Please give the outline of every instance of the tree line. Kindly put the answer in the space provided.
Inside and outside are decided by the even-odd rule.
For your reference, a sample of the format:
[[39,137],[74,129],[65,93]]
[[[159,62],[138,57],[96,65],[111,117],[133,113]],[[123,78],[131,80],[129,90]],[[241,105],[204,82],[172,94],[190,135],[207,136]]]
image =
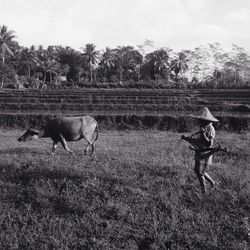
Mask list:
[[168,88],[205,87],[213,88],[228,87],[250,87],[250,57],[245,49],[233,43],[231,51],[225,51],[219,43],[213,43],[203,46],[196,47],[194,50],[183,50],[176,52],[169,47],[159,48],[155,48],[152,41],[146,40],[142,45],[132,46],[119,46],[115,48],[106,47],[103,51],[98,51],[96,45],[92,43],[88,43],[78,50],[65,46],[58,45],[45,48],[41,45],[28,47],[21,46],[16,39],[15,32],[2,25],[0,28],[0,51],[1,61],[0,66],[1,88],[10,86],[15,87],[43,88],[48,87],[55,88],[64,86],[69,87],[127,87],[164,87]]

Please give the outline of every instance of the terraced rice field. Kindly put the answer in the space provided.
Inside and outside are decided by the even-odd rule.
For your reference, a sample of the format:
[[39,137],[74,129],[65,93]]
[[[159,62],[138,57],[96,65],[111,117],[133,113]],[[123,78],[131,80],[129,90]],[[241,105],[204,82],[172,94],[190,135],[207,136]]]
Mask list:
[[[41,115],[49,117],[56,115],[75,115],[90,114],[95,116],[101,120],[106,120],[108,116],[112,116],[112,119],[124,120],[130,120],[123,117],[134,117],[133,119],[141,120],[146,116],[154,117],[157,120],[161,120],[165,117],[187,116],[189,113],[193,113],[197,111],[202,107],[206,106],[216,115],[223,118],[238,117],[248,119],[250,112],[250,90],[189,90],[185,91],[181,90],[130,90],[116,89],[112,90],[102,89],[94,90],[72,89],[70,90],[47,90],[43,91],[31,90],[16,91],[18,90],[4,91],[0,92],[0,111],[2,119],[7,115],[9,116],[14,115],[20,116],[24,115],[34,119],[37,115]],[[5,124],[0,121],[0,125]]]

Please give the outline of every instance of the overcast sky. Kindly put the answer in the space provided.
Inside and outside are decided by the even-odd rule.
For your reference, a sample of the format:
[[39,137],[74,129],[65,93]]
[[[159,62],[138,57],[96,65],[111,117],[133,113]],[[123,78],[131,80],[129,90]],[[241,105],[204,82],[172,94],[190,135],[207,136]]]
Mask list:
[[108,46],[113,48],[119,45],[131,45],[135,46],[143,43],[145,39],[153,40],[156,48],[163,47],[169,47],[177,51],[184,49],[192,49],[199,45],[216,42],[220,42],[226,50],[230,48],[232,43],[236,43],[250,51],[250,0],[0,0],[0,25],[7,25],[8,28],[15,31],[17,36],[17,40],[21,46],[40,45],[57,45],[70,46],[78,50],[87,43],[92,43],[96,44],[99,50]]

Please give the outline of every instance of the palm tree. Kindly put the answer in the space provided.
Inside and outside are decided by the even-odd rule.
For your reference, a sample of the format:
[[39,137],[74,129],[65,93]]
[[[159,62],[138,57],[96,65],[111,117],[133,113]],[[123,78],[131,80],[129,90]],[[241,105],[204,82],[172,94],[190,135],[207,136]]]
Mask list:
[[125,56],[131,48],[130,46],[125,46],[127,47],[123,46],[124,47],[118,46],[116,50],[116,63],[118,67],[119,74],[120,84],[122,84],[123,78],[123,73],[125,66]]
[[10,47],[9,47],[12,41],[16,36],[14,34],[15,32],[11,30],[9,31],[8,32],[7,26],[3,25],[4,26],[0,26],[0,55],[2,59],[2,67],[3,71],[2,75],[1,88],[3,87],[4,81],[5,62],[6,55],[9,54],[13,56],[13,52],[11,51]]
[[120,80],[120,84],[122,84],[124,73],[134,72],[138,74],[136,71],[136,67],[142,63],[143,57],[134,47],[130,46],[118,46],[115,51],[116,51],[116,65],[118,68],[119,76]]
[[52,84],[53,80],[53,75],[57,77],[56,78],[60,75],[61,69],[61,65],[59,61],[58,51],[56,47],[54,46],[48,46],[47,51],[47,56],[48,54],[47,61],[48,71],[50,75],[50,84]]
[[137,82],[139,82],[141,75],[141,68],[143,60],[143,56],[138,50],[134,49],[129,52],[128,63],[128,70],[135,73],[137,76]]
[[35,56],[35,50],[34,46],[29,47],[31,48],[27,48],[25,47],[21,48],[21,49],[19,53],[19,67],[20,69],[24,69],[26,75],[27,75],[30,79],[32,70],[34,71],[36,65]]
[[47,75],[49,72],[50,84],[52,84],[53,76],[53,75],[56,76],[60,75],[61,67],[61,65],[59,61],[58,63],[57,52],[53,46],[49,46],[47,49],[43,49],[42,45],[41,47],[40,45],[37,51],[36,61],[38,69],[43,73],[43,86],[41,87],[44,87],[46,80]]
[[177,79],[179,74],[183,74],[188,68],[187,62],[188,62],[187,56],[186,56],[185,52],[180,52],[177,54],[177,58],[171,61],[171,63],[170,67],[171,71],[173,71],[175,75],[176,80]]
[[40,72],[43,77],[43,86],[44,86],[46,79],[47,69],[46,64],[47,56],[48,58],[46,51],[41,44],[36,51],[36,55],[35,59],[37,68],[37,71]]
[[106,47],[106,49],[103,53],[100,60],[100,65],[104,70],[104,76],[106,80],[107,77],[107,73],[111,68],[115,66],[115,57],[114,50],[110,49],[111,48]]
[[168,63],[169,58],[169,54],[170,50],[168,52],[166,49],[160,48],[162,49],[156,50],[146,55],[146,58],[145,58],[148,64],[151,65],[153,73],[154,76],[152,77],[157,78],[156,79],[158,83],[158,76],[161,74],[163,74],[163,71],[169,67],[169,61]]
[[83,61],[83,53],[76,51],[70,47],[68,47],[56,46],[57,59],[56,60],[60,63],[61,67],[61,74],[62,74],[66,75],[67,81],[76,81],[80,82],[81,76],[83,72],[84,68]]
[[96,46],[94,44],[88,43],[90,44],[86,44],[84,48],[80,48],[83,50],[83,60],[85,65],[87,69],[90,73],[90,80],[92,84],[93,78],[93,68],[97,62],[98,60],[99,51],[97,51],[95,50]]

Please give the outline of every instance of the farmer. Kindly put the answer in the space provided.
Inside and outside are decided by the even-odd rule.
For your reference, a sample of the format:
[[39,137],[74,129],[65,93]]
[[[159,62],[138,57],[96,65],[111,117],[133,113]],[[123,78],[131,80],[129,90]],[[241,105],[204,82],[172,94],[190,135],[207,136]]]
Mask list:
[[211,155],[206,158],[206,156],[209,154],[205,154],[204,149],[211,148],[213,145],[215,138],[215,130],[213,126],[213,122],[218,122],[218,120],[212,115],[207,107],[205,107],[200,110],[198,115],[196,116],[191,116],[196,119],[200,127],[199,131],[191,136],[191,138],[195,138],[195,145],[192,145],[197,149],[195,152],[195,164],[194,171],[197,176],[200,183],[201,189],[203,193],[206,193],[206,181],[210,183],[212,187],[213,189],[216,183],[215,182],[209,175],[206,171],[208,167],[208,166],[212,164],[212,158],[213,156]]

